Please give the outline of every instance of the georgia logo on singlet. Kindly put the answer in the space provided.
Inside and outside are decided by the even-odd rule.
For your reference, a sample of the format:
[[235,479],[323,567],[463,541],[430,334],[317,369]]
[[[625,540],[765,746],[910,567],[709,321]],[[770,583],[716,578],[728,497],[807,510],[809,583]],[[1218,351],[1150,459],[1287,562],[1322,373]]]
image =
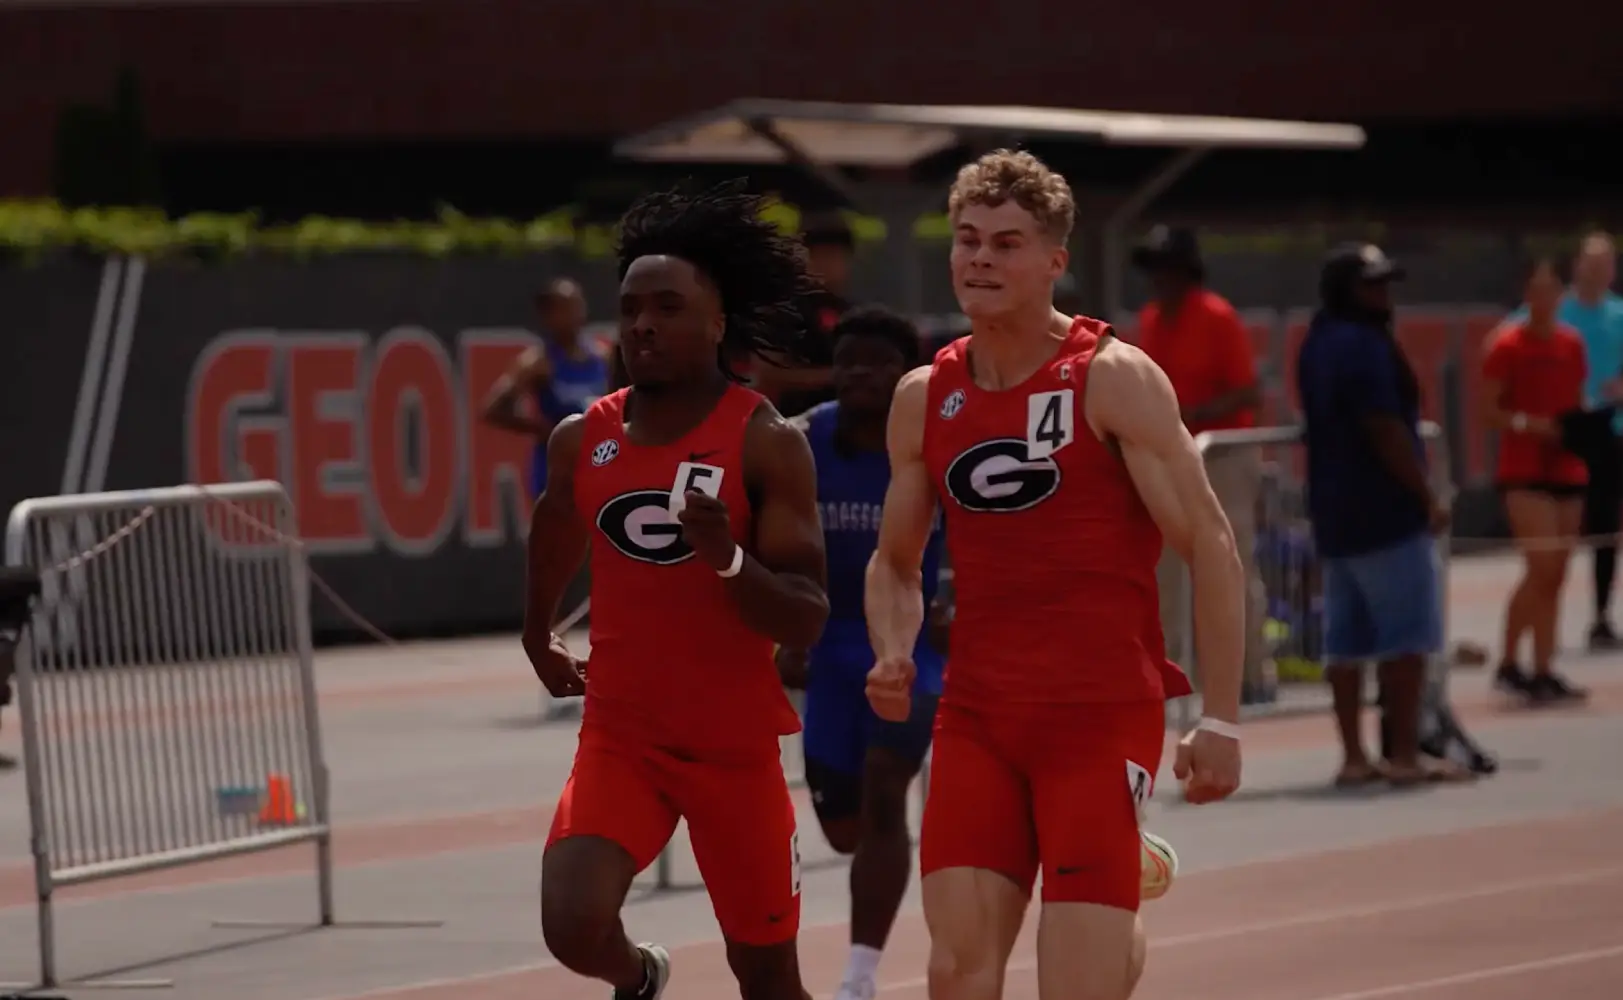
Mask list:
[[682,537],[680,525],[670,513],[670,494],[669,490],[643,489],[617,495],[602,505],[596,517],[596,526],[618,551],[632,559],[657,565],[675,565],[694,557],[694,551]]
[[966,511],[985,513],[1011,513],[1031,508],[1051,497],[1059,487],[1062,474],[1052,455],[1074,441],[1073,392],[1069,389],[1034,394],[1029,398],[1027,438],[1007,437],[980,442],[961,452],[948,466],[944,483],[946,492]]
[[1061,479],[1059,467],[1051,457],[1028,461],[1026,441],[1011,437],[981,442],[960,453],[948,466],[944,481],[946,492],[965,510],[981,513],[1009,513],[1028,509],[1046,500],[1056,492]]

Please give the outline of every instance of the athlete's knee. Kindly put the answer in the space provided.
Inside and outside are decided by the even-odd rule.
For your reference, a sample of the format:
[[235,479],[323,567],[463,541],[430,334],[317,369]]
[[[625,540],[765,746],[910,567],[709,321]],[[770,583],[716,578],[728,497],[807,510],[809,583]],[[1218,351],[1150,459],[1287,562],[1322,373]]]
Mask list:
[[849,855],[855,853],[861,836],[862,780],[861,774],[835,768],[813,757],[808,757],[805,764],[807,783],[812,792],[815,811],[826,841],[840,855]]
[[541,919],[543,939],[550,953],[564,966],[580,974],[593,975],[600,971],[604,957],[624,937],[618,919],[631,878],[635,875],[634,862],[619,846],[601,838],[574,837],[552,844],[543,856],[541,894]]
[[825,840],[837,854],[848,856],[855,853],[861,839],[862,827],[858,817],[848,815],[844,816],[820,816],[819,821]]
[[741,1000],[803,1000],[804,993],[799,972],[796,941],[792,939],[775,945],[746,945],[731,941],[726,944],[727,960],[738,984]]
[[991,884],[990,873],[964,870],[930,875],[924,886],[925,917],[932,937],[928,971],[931,997],[940,1000],[993,1000],[1000,996],[1005,967],[1014,938],[1018,936],[1019,920],[1024,900],[1011,884],[1008,893],[998,892],[1007,898],[986,899],[985,890]]
[[974,941],[961,936],[933,940],[927,970],[929,995],[940,1000],[994,1000],[1001,996],[1004,971],[1002,958],[995,943],[995,935],[987,934]]

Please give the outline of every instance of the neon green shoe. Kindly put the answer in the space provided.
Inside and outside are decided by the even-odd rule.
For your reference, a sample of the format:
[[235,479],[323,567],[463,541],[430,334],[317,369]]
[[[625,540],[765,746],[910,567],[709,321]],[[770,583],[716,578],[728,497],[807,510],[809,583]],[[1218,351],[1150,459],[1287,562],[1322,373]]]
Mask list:
[[1178,871],[1178,858],[1172,846],[1165,840],[1147,831],[1141,831],[1141,900],[1146,901],[1158,900],[1168,892]]

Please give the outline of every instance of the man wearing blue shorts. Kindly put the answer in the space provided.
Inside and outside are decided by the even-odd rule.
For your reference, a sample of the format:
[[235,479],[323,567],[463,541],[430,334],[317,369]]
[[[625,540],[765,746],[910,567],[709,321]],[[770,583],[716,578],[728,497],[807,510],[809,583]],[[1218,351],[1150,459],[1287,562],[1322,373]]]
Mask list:
[[[1392,332],[1391,285],[1403,272],[1375,246],[1351,244],[1333,250],[1321,277],[1321,309],[1313,318],[1299,356],[1297,370],[1308,460],[1308,503],[1316,547],[1321,555],[1326,623],[1325,652],[1345,758],[1336,783],[1351,786],[1384,779],[1399,784],[1470,777],[1454,764],[1421,758],[1420,717],[1427,661],[1443,649],[1441,581],[1433,536],[1446,528],[1449,515],[1444,499],[1432,493],[1419,426],[1420,391],[1417,380]],[[1388,760],[1375,765],[1364,752],[1360,727],[1364,663],[1377,662],[1382,704],[1392,736]]]
[[944,612],[936,598],[942,540],[939,517],[922,566],[924,599],[933,612],[913,651],[917,672],[910,717],[902,723],[883,722],[873,713],[866,695],[867,673],[874,664],[863,608],[866,567],[877,545],[882,505],[891,474],[884,441],[890,405],[898,380],[918,362],[920,337],[911,321],[883,309],[865,308],[846,313],[832,329],[834,399],[796,417],[814,452],[826,553],[830,615],[821,640],[810,651],[780,649],[779,666],[787,686],[805,688],[804,749],[806,778],[825,837],[838,853],[851,855],[851,956],[837,1000],[873,1000],[878,962],[911,874],[911,846],[907,824],[907,793],[929,748],[944,666]]

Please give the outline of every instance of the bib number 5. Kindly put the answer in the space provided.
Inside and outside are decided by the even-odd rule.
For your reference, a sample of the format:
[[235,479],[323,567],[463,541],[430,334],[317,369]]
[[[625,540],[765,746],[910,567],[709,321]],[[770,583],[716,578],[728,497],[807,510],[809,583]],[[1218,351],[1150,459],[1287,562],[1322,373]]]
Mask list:
[[1036,393],[1028,397],[1028,418],[1026,435],[1027,461],[1033,461],[1048,457],[1074,441],[1074,390],[1064,389],[1055,391]]
[[691,490],[713,498],[719,498],[725,469],[720,467],[688,461],[679,464],[674,482],[669,495],[669,512],[673,518],[685,509],[685,494]]

